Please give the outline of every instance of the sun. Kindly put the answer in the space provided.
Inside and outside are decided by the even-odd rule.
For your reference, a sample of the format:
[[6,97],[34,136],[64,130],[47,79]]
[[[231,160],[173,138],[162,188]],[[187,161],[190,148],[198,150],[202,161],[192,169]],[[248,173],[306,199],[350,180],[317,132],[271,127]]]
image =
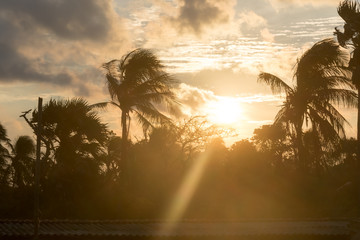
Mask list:
[[236,98],[226,97],[220,97],[216,100],[214,100],[210,102],[206,105],[205,111],[210,121],[216,124],[223,125],[231,125],[241,120],[243,113],[241,105],[237,99]]

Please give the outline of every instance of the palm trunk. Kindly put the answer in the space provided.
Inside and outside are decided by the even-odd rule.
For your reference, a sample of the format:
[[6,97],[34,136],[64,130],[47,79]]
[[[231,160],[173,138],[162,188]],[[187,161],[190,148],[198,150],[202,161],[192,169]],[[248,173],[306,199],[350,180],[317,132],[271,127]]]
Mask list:
[[358,96],[358,103],[357,122],[357,155],[356,168],[355,179],[356,177],[355,181],[354,181],[357,186],[358,196],[358,217],[360,214],[360,104],[359,97],[360,91],[359,84],[357,84]]
[[127,178],[126,176],[128,171],[128,167],[127,150],[128,135],[127,128],[127,115],[126,111],[122,111],[121,121],[122,127],[122,140],[121,153],[122,169],[125,179]]
[[355,50],[354,51],[353,56],[350,62],[350,64],[353,68],[352,81],[355,85],[358,91],[358,103],[357,130],[357,158],[354,177],[355,177],[354,182],[357,186],[358,196],[358,217],[360,214],[360,101],[359,103],[360,86],[360,46],[356,46]]
[[[358,166],[359,168],[360,162],[360,102],[358,98],[358,104],[357,121],[357,152]],[[359,99],[360,90],[359,85],[358,88],[358,97]]]
[[302,136],[303,138],[302,127],[302,121],[298,121],[300,122],[296,125],[296,142],[298,150],[298,166],[301,171],[305,172],[307,166],[304,151],[305,151]]

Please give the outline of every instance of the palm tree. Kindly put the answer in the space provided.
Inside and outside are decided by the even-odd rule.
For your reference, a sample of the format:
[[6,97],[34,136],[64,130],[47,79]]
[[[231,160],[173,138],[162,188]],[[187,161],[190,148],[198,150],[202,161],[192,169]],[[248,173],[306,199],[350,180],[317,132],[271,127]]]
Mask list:
[[11,145],[12,153],[11,160],[11,164],[13,172],[13,176],[12,178],[13,182],[13,186],[16,186],[20,188],[31,184],[33,180],[34,165],[34,161],[35,145],[32,139],[28,136],[20,136],[16,141],[14,146]]
[[[63,209],[60,213],[64,216],[74,212],[78,211],[79,205],[78,201],[83,201],[93,193],[91,189],[96,188],[102,173],[104,164],[101,157],[103,149],[108,133],[106,125],[101,122],[98,115],[87,101],[81,98],[73,98],[68,100],[58,99],[51,99],[43,106],[42,117],[42,142],[47,143],[45,147],[50,147],[50,151],[49,158],[41,162],[41,185],[45,199],[53,204],[44,206],[44,210],[51,214],[58,209]],[[38,111],[33,111],[32,119],[29,121],[35,129],[38,119]]]
[[[358,96],[360,93],[360,6],[357,1],[345,0],[340,3],[337,10],[339,15],[345,21],[344,28],[344,33],[335,28],[336,31],[335,34],[337,37],[340,44],[344,47],[351,47],[353,50],[351,59],[348,67],[352,70],[352,82],[355,86],[358,92]],[[358,102],[357,133],[357,141],[358,149],[357,156],[360,161],[360,102]]]
[[28,136],[20,136],[15,142],[14,146],[8,138],[6,130],[0,123],[0,184],[5,184],[10,185],[18,187],[23,187],[32,183],[33,171],[33,165],[34,161],[33,155],[35,151],[35,146],[33,140]]
[[301,168],[305,169],[308,165],[304,154],[303,131],[303,127],[304,123],[314,131],[323,139],[327,141],[334,141],[345,135],[344,124],[348,122],[333,105],[342,103],[346,106],[353,106],[357,104],[357,98],[355,93],[350,88],[349,73],[344,67],[347,61],[347,55],[339,46],[336,42],[330,39],[326,39],[317,43],[310,49],[303,54],[297,62],[294,75],[294,79],[296,83],[294,87],[290,87],[287,83],[274,75],[264,72],[259,75],[258,80],[269,85],[274,93],[279,93],[284,92],[286,95],[286,99],[283,104],[275,119],[274,124],[282,123],[286,123],[290,132],[294,138],[295,144],[297,148],[298,163]]
[[109,105],[115,106],[121,110],[122,139],[124,140],[122,145],[122,158],[126,169],[127,142],[129,135],[130,124],[131,116],[135,116],[141,125],[145,134],[149,129],[154,127],[158,124],[169,122],[171,120],[158,110],[159,105],[164,104],[171,110],[176,102],[174,93],[172,87],[174,83],[174,79],[165,71],[164,67],[155,55],[150,50],[142,49],[136,49],[123,56],[120,60],[113,60],[103,65],[107,72],[106,77],[108,90],[112,101],[95,104],[94,106],[103,108]]
[[[66,161],[69,163],[77,161],[79,159],[97,159],[97,157],[100,153],[102,145],[105,143],[107,136],[107,129],[105,124],[101,123],[100,119],[94,110],[92,106],[87,103],[87,101],[81,98],[74,98],[69,100],[61,100],[50,99],[50,101],[43,106],[42,120],[43,126],[42,136],[50,149],[57,163]],[[37,123],[38,112],[34,110],[31,121],[32,124]]]
[[8,185],[6,184],[8,184],[10,172],[9,171],[9,162],[8,164],[9,156],[9,152],[7,147],[9,146],[10,142],[10,141],[7,136],[7,132],[6,130],[0,122],[0,184]]

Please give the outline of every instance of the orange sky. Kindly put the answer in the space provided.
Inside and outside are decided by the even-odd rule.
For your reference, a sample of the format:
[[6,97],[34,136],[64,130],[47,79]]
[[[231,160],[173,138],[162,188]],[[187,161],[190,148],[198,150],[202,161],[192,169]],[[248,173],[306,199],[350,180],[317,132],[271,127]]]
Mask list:
[[[85,0],[55,2],[48,0],[15,0],[0,2],[0,103],[0,122],[6,127],[11,138],[24,134],[31,134],[30,130],[19,116],[22,111],[35,108],[38,96],[43,97],[47,101],[52,97],[57,98],[84,97],[91,103],[108,100],[101,64],[115,58],[119,58],[126,52],[138,47],[151,48],[167,66],[168,71],[178,79],[180,83],[176,91],[182,103],[184,116],[199,115],[208,115],[212,122],[234,128],[239,138],[251,137],[254,128],[271,123],[281,103],[281,97],[272,95],[268,87],[257,83],[256,78],[260,71],[267,71],[291,82],[291,72],[297,57],[318,40],[332,36],[334,27],[341,26],[342,20],[337,16],[336,9],[338,1],[332,1],[222,0],[122,0],[115,1]],[[119,113],[115,111],[100,114],[115,132],[120,133]],[[342,111],[354,127],[356,117],[354,109]],[[355,128],[348,128],[348,136],[355,136]]]

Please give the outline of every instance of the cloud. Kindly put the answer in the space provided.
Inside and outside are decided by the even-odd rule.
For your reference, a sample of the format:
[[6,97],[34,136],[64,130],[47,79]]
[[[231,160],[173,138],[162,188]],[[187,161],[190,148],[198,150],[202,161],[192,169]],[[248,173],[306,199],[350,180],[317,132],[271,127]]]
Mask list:
[[56,73],[58,74],[44,73],[40,72],[35,68],[35,64],[30,61],[26,58],[17,52],[13,47],[0,42],[0,50],[1,54],[0,61],[0,82],[9,82],[14,80],[20,80],[24,81],[28,80],[32,81],[39,82],[51,83],[57,85],[69,85],[72,81],[72,77],[67,73]]
[[270,32],[268,28],[265,28],[261,30],[260,33],[262,37],[265,41],[272,42],[274,42],[274,35],[271,33]]
[[266,94],[271,93],[268,88],[261,84],[257,83],[257,77],[259,70],[254,73],[244,68],[239,68],[235,71],[232,69],[228,68],[226,69],[221,69],[217,70],[211,69],[205,69],[199,72],[194,74],[188,73],[178,74],[176,75],[180,81],[188,85],[207,90],[212,92],[217,95],[228,96],[239,96],[243,94],[253,94],[262,93]]
[[13,0],[11,1],[0,1],[0,9],[4,10],[11,14],[13,19],[26,20],[27,24],[40,26],[52,32],[58,36],[63,38],[74,39],[89,39],[93,41],[105,39],[110,34],[111,26],[111,17],[109,13],[110,3],[109,1],[86,0],[68,1],[36,0],[29,1],[25,0]]
[[[153,48],[164,48],[164,46],[172,47],[176,44],[186,42],[195,37],[197,41],[206,44],[210,42],[210,39],[239,39],[245,35],[254,34],[261,37],[260,31],[268,26],[267,20],[253,11],[241,9],[237,15],[234,8],[238,5],[235,0],[223,0],[219,1],[211,0],[182,0],[166,2],[157,0],[151,0],[152,5],[140,7],[137,4],[137,10],[131,13],[131,17],[128,22],[129,27],[135,28],[142,27],[142,30],[136,30],[137,36],[136,40],[138,45]],[[266,37],[270,37],[269,33]]]
[[178,89],[176,89],[176,95],[178,96],[179,100],[183,106],[190,108],[193,112],[197,111],[200,107],[209,101],[215,99],[215,94],[211,91],[202,89],[188,85],[184,83],[181,83]]
[[317,7],[326,6],[336,6],[338,5],[340,1],[338,0],[315,0],[317,1],[309,0],[269,0],[273,7],[277,9],[280,8],[285,8],[289,6],[290,5],[296,5],[300,6],[309,5]]
[[196,34],[201,34],[206,27],[210,27],[216,25],[226,23],[231,19],[231,9],[234,5],[233,1],[225,0],[220,1],[204,0],[181,0],[180,3],[179,14],[175,17],[171,18],[171,21],[174,26],[177,27],[180,32],[186,31],[190,31]]
[[[207,116],[211,122],[216,121],[218,112],[220,109],[216,108],[214,109],[212,104],[222,104],[226,103],[235,109],[237,108],[240,113],[239,119],[235,122],[231,124],[232,131],[237,134],[237,138],[245,138],[251,136],[253,129],[259,127],[264,124],[271,124],[283,100],[282,96],[270,94],[250,94],[247,96],[226,96],[220,95],[208,90],[182,83],[179,86],[177,90],[177,95],[182,105],[183,118],[187,118],[191,116]],[[229,127],[226,123],[222,124],[212,122],[215,124],[219,124],[218,127]]]
[[191,38],[195,36],[199,39],[207,39],[209,35],[214,36],[217,34],[225,32],[229,34],[237,33],[237,27],[233,27],[235,12],[234,8],[236,4],[236,0],[181,0],[167,1],[151,0],[152,5],[139,8],[132,13],[132,27],[141,23],[144,27],[144,35],[140,39],[146,42],[147,46],[155,46],[167,44],[169,45],[176,41]]
[[[213,91],[208,88],[204,88],[201,84],[193,85],[196,81],[185,83],[181,83],[175,91],[179,101],[181,104],[181,109],[184,116],[201,115],[205,114],[204,107],[210,102],[217,102],[219,99],[224,98],[236,100],[236,102],[242,103],[245,108],[249,109],[253,106],[272,106],[268,112],[274,113],[274,103],[276,106],[280,105],[283,99],[281,95],[273,95],[269,87],[262,84],[257,83],[256,79],[252,82],[241,81],[241,79],[237,79],[239,80],[237,84],[230,84],[226,86],[237,90],[237,95],[233,94],[233,95],[218,91]],[[262,108],[255,108],[248,112],[257,112],[255,119],[258,119],[264,111],[257,111]],[[219,83],[227,84],[229,83],[217,79]],[[250,87],[247,85],[251,85],[252,92],[245,91]],[[211,79],[209,84],[216,84]]]
[[261,16],[257,15],[256,13],[252,11],[247,11],[249,12],[244,12],[240,14],[240,20],[239,20],[241,24],[248,28],[255,28],[262,27],[267,25],[267,20]]
[[115,57],[119,58],[125,52],[124,48],[129,47],[128,35],[121,24],[121,20],[114,11],[111,1],[88,0],[70,1],[36,0],[30,2],[23,0],[15,0],[11,1],[0,1],[0,53],[0,83],[10,84],[15,81],[22,82],[46,83],[48,86],[70,88],[75,95],[88,96],[91,92],[88,85],[93,76],[98,80],[99,69],[88,71],[92,74],[83,75],[85,69],[96,68],[104,62]]

